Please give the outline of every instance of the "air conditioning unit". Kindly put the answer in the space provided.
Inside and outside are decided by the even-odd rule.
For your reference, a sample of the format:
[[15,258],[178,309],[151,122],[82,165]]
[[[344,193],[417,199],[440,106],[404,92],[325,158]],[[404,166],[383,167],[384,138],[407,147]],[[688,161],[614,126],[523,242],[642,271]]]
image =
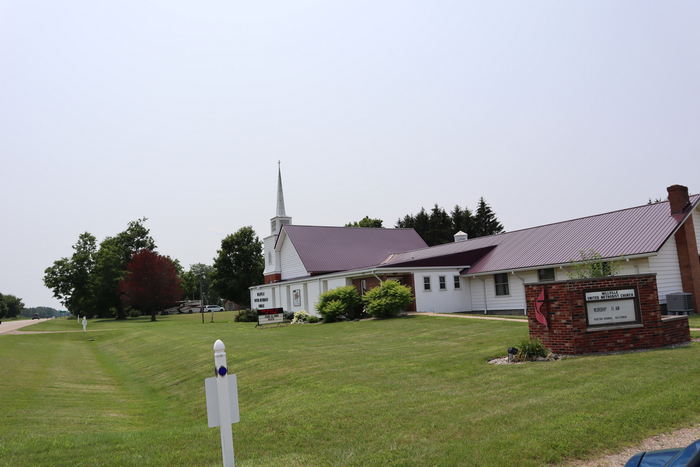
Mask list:
[[693,312],[692,295],[691,293],[673,293],[666,295],[667,312],[670,314],[689,314]]

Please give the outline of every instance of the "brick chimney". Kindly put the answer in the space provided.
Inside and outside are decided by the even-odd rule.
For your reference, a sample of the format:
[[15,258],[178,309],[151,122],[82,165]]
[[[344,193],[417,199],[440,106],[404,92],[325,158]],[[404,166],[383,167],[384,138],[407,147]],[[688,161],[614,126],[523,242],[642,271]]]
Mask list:
[[682,185],[672,185],[667,187],[668,197],[669,203],[670,201],[671,214],[679,214],[683,213],[690,203],[688,188]]
[[[678,229],[675,234],[675,240],[681,277],[682,287],[683,291],[693,294],[694,309],[695,313],[700,312],[700,260],[694,227],[693,218],[689,216],[685,221]],[[683,215],[690,204],[688,189],[686,186],[678,185],[672,185],[667,188],[671,214],[679,221],[683,219]]]

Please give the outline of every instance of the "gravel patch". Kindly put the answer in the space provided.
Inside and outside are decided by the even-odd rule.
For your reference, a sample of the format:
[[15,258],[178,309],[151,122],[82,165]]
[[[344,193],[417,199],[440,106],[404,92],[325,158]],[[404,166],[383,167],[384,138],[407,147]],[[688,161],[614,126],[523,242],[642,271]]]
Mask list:
[[564,465],[568,467],[611,467],[624,466],[628,459],[638,453],[644,451],[651,451],[655,450],[685,447],[696,440],[700,438],[700,424],[668,433],[660,434],[649,438],[637,445],[627,448],[620,452],[603,456],[596,459],[588,460],[578,460]]

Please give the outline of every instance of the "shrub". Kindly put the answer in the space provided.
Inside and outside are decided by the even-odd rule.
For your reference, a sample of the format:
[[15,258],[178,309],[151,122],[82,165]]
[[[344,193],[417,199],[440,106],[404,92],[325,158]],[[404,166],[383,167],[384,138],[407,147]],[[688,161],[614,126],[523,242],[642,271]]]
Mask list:
[[234,321],[239,322],[257,322],[258,318],[257,317],[257,310],[240,310],[236,316],[234,317]]
[[356,319],[362,314],[361,307],[362,301],[354,286],[346,286],[330,290],[322,294],[316,307],[322,316],[325,322],[332,322],[344,317],[348,319]]
[[410,288],[401,284],[397,281],[392,280],[388,280],[383,282],[378,286],[370,290],[364,295],[363,300],[365,304],[365,311],[370,315],[376,318],[386,318],[395,317],[400,312],[406,309],[407,306],[413,302],[413,296]]
[[295,313],[286,311],[283,311],[283,320],[290,321],[292,321],[294,317]]
[[318,310],[321,314],[325,322],[333,322],[343,317],[346,310],[346,305],[339,300],[332,300],[324,302],[322,307],[319,302]]
[[128,316],[132,318],[136,318],[141,316],[140,310],[132,309],[128,312]]
[[620,268],[619,263],[612,261],[603,261],[602,256],[596,250],[590,249],[588,250],[579,250],[580,259],[570,261],[571,265],[567,273],[570,279],[577,279],[598,278],[617,275]]
[[516,355],[517,360],[522,361],[533,361],[540,357],[543,358],[548,356],[549,352],[539,339],[530,339],[522,342],[520,346]]
[[307,312],[303,310],[298,310],[300,311],[295,312],[292,319],[291,324],[302,324],[308,322],[310,316]]

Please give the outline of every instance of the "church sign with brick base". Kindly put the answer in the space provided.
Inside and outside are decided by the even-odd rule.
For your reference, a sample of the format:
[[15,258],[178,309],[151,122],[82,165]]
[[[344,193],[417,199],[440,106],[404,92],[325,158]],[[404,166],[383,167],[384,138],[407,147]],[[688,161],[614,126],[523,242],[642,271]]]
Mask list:
[[658,298],[655,274],[634,275],[525,284],[530,337],[540,339],[544,345],[555,353],[566,354],[581,354],[655,348],[685,343],[691,341],[687,316],[662,316]]

